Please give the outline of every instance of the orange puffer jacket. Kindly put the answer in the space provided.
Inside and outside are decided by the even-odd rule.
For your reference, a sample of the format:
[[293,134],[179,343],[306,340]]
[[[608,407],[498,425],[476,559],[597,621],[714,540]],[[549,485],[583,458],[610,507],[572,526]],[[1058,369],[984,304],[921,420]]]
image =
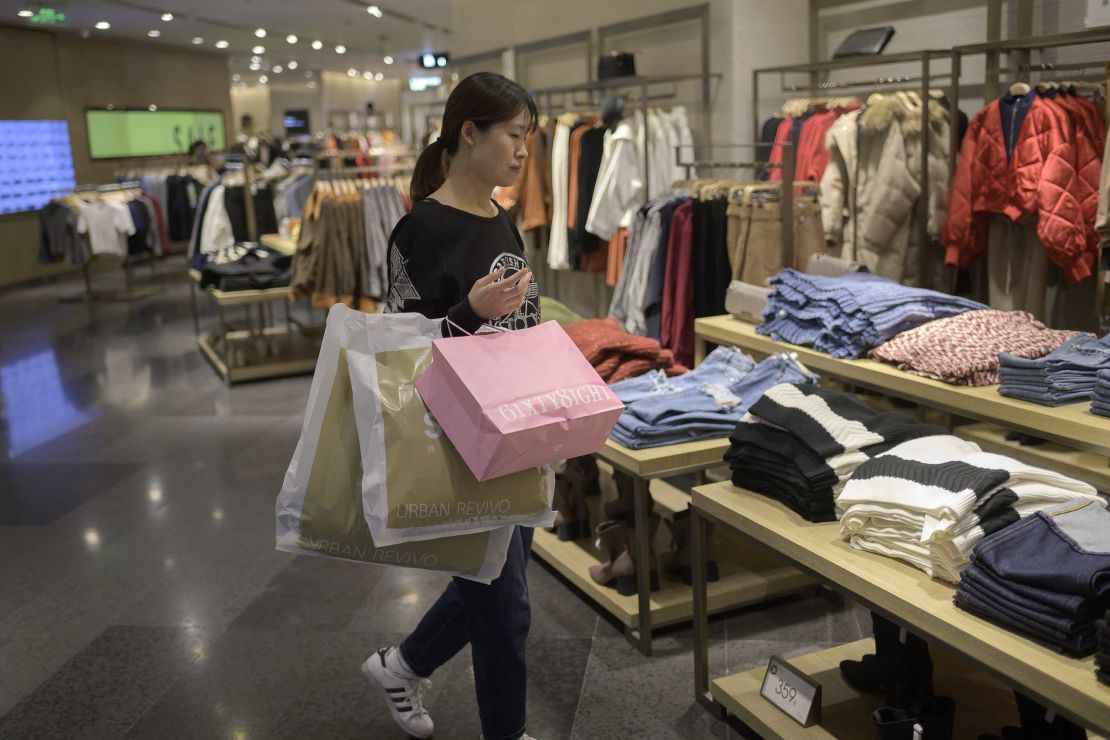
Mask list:
[[[1097,193],[1097,181],[1080,183],[1080,178],[1098,170],[1090,167],[1090,162],[1080,162],[1075,140],[1087,132],[1075,130],[1065,110],[1037,96],[1033,101],[1018,130],[1010,133],[1016,137],[1011,155],[1008,159],[1000,102],[994,101],[978,113],[970,124],[963,142],[949,198],[948,216],[943,233],[947,264],[967,267],[986,250],[990,213],[1001,213],[1016,221],[1024,215],[1037,216],[1037,235],[1052,261],[1060,266],[1068,282],[1076,283],[1092,274],[1095,260],[1084,215],[1088,186]],[[1092,147],[1082,147],[1087,154]]]

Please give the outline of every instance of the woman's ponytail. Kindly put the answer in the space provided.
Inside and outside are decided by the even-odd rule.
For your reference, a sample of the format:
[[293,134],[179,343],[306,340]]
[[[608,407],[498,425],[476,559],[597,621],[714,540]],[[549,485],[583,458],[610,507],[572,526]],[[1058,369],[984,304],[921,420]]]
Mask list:
[[426,199],[443,185],[446,178],[450,157],[456,153],[460,144],[462,127],[466,121],[472,121],[479,130],[484,131],[496,123],[511,120],[526,109],[530,118],[530,129],[535,126],[538,116],[536,103],[524,88],[501,75],[490,72],[479,72],[463,79],[453,90],[446,101],[440,137],[425,148],[415,166],[410,186],[410,194],[414,203]]
[[425,199],[443,185],[446,175],[445,146],[441,137],[429,144],[420,155],[415,166],[410,186],[410,194],[414,203]]

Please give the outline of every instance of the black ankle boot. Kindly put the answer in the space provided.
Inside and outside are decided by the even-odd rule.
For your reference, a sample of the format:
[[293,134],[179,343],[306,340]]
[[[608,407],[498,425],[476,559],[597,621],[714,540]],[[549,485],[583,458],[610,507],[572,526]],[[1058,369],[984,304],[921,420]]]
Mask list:
[[1087,740],[1087,734],[1083,728],[1060,716],[1053,716],[1052,720],[1048,721],[1048,712],[1045,707],[1020,693],[1014,692],[1023,733],[1026,738],[1041,740]]
[[918,724],[917,718],[911,713],[903,709],[888,707],[884,707],[873,711],[872,719],[879,733],[880,740],[914,740],[914,729]]
[[955,701],[948,697],[929,697],[921,705],[917,713],[918,721],[923,727],[923,740],[952,740],[953,734]]

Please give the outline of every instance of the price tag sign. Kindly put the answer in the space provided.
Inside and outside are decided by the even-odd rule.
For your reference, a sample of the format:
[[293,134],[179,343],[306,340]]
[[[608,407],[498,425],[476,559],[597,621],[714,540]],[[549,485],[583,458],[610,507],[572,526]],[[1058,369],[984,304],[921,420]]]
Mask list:
[[821,688],[819,684],[792,666],[779,656],[773,656],[769,661],[761,689],[761,695],[805,728],[820,722]]

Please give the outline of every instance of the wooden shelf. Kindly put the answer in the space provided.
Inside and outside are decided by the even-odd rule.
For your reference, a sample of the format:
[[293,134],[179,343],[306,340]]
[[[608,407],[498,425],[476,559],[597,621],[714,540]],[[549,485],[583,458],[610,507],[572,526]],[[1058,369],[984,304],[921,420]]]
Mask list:
[[800,362],[824,376],[943,410],[954,414],[1019,430],[1075,448],[1087,449],[1110,456],[1110,420],[1091,414],[1089,404],[1079,403],[1054,408],[1001,396],[996,386],[972,388],[952,385],[904,372],[892,365],[870,360],[840,360],[809,348],[772,340],[756,333],[754,325],[727,315],[696,319],[695,328],[698,339],[736,346],[760,354],[795,352]]
[[284,255],[293,255],[296,251],[297,246],[295,241],[288,237],[281,236],[280,234],[273,233],[271,234],[264,234],[259,237],[259,241],[262,246],[275,251],[279,252]]
[[[314,371],[318,357],[318,347],[314,341],[299,332],[289,332],[283,327],[267,327],[261,335],[242,330],[229,332],[224,337],[200,335],[196,337],[198,347],[220,375],[229,383],[295,375],[310,374]],[[250,345],[255,339],[288,345],[278,359],[264,356],[258,358]],[[228,364],[229,351],[239,361]],[[237,345],[246,347],[240,351]]]
[[[210,287],[202,290],[211,296],[216,303],[222,306],[231,306],[253,304],[270,301],[292,300],[290,288],[286,287],[253,290],[223,291]],[[199,285],[201,277],[201,271],[194,269],[188,269],[188,275]]]
[[952,602],[954,587],[931,578],[908,564],[855,549],[839,538],[839,523],[810,524],[775,500],[723,483],[696,487],[692,494],[692,505],[719,521],[879,611],[886,613],[929,641],[945,645],[1007,683],[1080,723],[1102,731],[1110,727],[1110,689],[1095,680],[1093,657],[1081,660],[1064,657],[1019,635],[957,608]]
[[676,444],[640,450],[633,450],[609,439],[596,454],[603,460],[633,476],[645,479],[666,477],[699,471],[722,465],[724,456],[730,445],[727,438]]
[[[748,549],[730,553],[730,560],[719,561],[720,580],[709,584],[708,600],[710,613],[721,612],[813,587],[812,579],[771,556]],[[554,534],[544,529],[535,529],[532,552],[557,571],[628,628],[635,628],[638,623],[638,599],[636,595],[622,596],[613,588],[599,585],[590,577],[588,568],[600,563],[590,540],[563,542]],[[692,619],[692,588],[661,573],[661,590],[652,593],[650,601],[653,628],[688,622]]]
[[1077,450],[1052,442],[1036,445],[1023,446],[1016,442],[1006,440],[1007,429],[983,423],[961,425],[954,429],[954,434],[978,444],[986,451],[1007,455],[1031,465],[1045,467],[1089,483],[1104,493],[1110,493],[1110,459],[1103,455]]
[[[839,670],[839,661],[859,658],[866,653],[875,651],[872,639],[865,639],[787,660],[822,686],[822,719],[819,725],[803,728],[761,696],[760,692],[766,665],[712,681],[710,690],[714,698],[731,713],[768,740],[851,740],[876,736],[877,732],[871,720],[871,713],[884,704],[882,694],[861,694],[844,681]],[[980,671],[976,671],[947,651],[934,649],[930,652],[934,662],[934,686],[937,694],[954,698],[956,702],[954,738],[974,738],[984,733],[998,734],[1004,724],[1017,725],[1017,713],[1012,691]]]

